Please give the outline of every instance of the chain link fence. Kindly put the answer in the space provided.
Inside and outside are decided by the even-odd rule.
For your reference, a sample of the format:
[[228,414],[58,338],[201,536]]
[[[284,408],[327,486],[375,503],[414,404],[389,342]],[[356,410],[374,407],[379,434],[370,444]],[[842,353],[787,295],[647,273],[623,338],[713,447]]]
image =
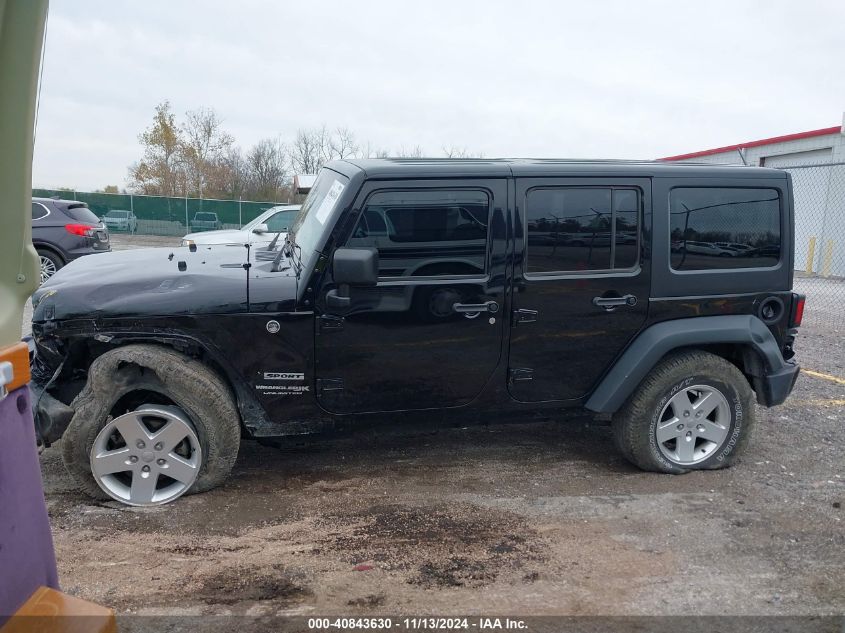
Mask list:
[[142,235],[181,236],[194,231],[221,229],[238,229],[252,220],[271,207],[288,203],[170,197],[43,189],[33,189],[33,197],[57,197],[85,202],[94,213],[103,218],[111,211],[128,211],[136,218],[135,222],[109,223],[110,232],[130,231]]
[[795,216],[795,290],[807,295],[806,321],[833,326],[839,328],[845,327],[845,312],[842,307],[845,303],[845,162],[798,165],[778,167],[790,173],[793,181]]

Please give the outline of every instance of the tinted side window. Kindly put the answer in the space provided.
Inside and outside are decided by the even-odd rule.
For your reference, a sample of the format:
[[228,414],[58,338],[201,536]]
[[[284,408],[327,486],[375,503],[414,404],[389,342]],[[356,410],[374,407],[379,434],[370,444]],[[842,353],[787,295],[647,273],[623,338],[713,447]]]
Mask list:
[[638,237],[639,233],[640,197],[635,189],[561,187],[532,189],[527,193],[526,206],[527,230],[526,269],[528,273],[572,272],[634,267],[639,259]]
[[487,250],[487,235],[490,201],[487,192],[460,190],[419,190],[415,191],[379,191],[369,197],[348,243],[349,246],[374,246],[379,250],[380,276],[389,277],[448,275],[476,275],[484,273]]
[[613,212],[615,220],[615,248],[613,268],[632,268],[639,263],[639,248],[638,239],[639,233],[640,199],[636,190],[630,189],[614,189],[612,193]]
[[754,188],[676,188],[670,192],[671,267],[676,270],[696,270],[770,267],[779,263],[781,252],[781,206],[778,191],[774,189]]
[[32,220],[40,219],[47,216],[48,212],[47,208],[42,205],[38,203],[33,202],[31,210],[32,216]]

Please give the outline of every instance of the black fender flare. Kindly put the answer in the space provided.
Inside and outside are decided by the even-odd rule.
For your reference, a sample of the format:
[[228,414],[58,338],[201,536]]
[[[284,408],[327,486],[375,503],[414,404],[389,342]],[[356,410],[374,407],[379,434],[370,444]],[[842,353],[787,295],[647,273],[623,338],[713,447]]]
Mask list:
[[[613,413],[620,409],[624,403],[650,371],[667,353],[680,348],[710,344],[733,344],[745,346],[753,350],[761,361],[765,372],[763,389],[757,389],[758,402],[767,406],[779,405],[789,392],[797,375],[797,365],[785,361],[776,340],[766,325],[754,315],[725,315],[721,316],[695,317],[662,322],[648,327],[637,336],[598,385],[586,402],[585,407],[589,410],[600,413]],[[782,388],[773,393],[771,385],[774,380],[779,388],[781,383],[789,383],[788,389],[781,395]]]
[[[171,348],[180,353],[185,353],[190,350],[203,353],[216,364],[217,368],[212,368],[232,390],[236,406],[241,416],[242,428],[247,437],[251,437],[256,426],[271,424],[264,408],[260,403],[246,380],[234,367],[222,351],[205,339],[178,332],[166,331],[133,331],[121,330],[117,331],[97,330],[98,334],[103,338],[110,348],[115,348],[133,344],[158,345]],[[78,333],[74,338],[78,341],[87,341],[93,332]]]

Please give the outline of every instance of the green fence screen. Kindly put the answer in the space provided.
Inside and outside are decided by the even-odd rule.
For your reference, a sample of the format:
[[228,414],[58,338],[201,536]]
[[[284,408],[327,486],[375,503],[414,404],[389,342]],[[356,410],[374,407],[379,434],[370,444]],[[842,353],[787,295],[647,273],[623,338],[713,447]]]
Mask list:
[[[33,189],[33,197],[57,197],[85,202],[93,212],[102,217],[112,210],[127,210],[133,212],[137,219],[136,233],[152,235],[184,235],[195,230],[207,230],[212,228],[237,229],[249,222],[271,207],[289,203],[168,197],[42,189]],[[214,216],[203,215],[196,218],[197,213],[213,213]],[[198,219],[206,220],[200,225],[195,224]]]

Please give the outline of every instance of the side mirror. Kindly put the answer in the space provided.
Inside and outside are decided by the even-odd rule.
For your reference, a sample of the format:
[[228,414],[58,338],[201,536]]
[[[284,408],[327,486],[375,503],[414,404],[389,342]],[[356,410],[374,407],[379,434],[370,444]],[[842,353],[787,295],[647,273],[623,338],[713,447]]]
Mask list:
[[263,234],[268,232],[269,228],[267,224],[257,224],[252,230],[253,233],[258,234]]
[[375,286],[378,280],[378,251],[374,248],[338,248],[335,252],[333,258],[333,279],[338,285],[347,284],[353,286]]
[[326,295],[326,306],[333,308],[347,308],[351,305],[350,286],[376,286],[378,279],[378,251],[374,248],[338,248],[335,252],[333,258],[333,279],[339,288],[330,290]]

